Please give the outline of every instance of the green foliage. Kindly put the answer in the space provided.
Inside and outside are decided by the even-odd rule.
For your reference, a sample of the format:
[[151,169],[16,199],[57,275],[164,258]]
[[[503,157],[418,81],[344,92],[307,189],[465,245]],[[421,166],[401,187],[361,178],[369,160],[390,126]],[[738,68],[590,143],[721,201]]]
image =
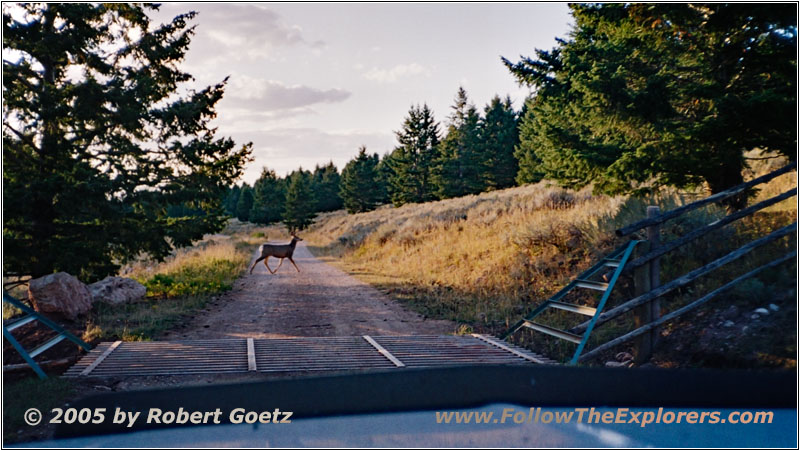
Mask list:
[[378,154],[368,155],[365,146],[360,146],[358,156],[349,161],[342,172],[341,191],[341,196],[348,213],[358,213],[373,210],[383,200],[383,196],[380,175],[378,171],[379,158]]
[[397,206],[409,203],[427,202],[436,199],[435,188],[432,178],[433,166],[438,153],[439,137],[438,123],[434,120],[433,113],[426,104],[421,107],[413,105],[404,121],[402,130],[395,132],[399,145],[385,160],[387,166],[388,184],[387,188],[392,202]]
[[479,139],[479,131],[480,117],[475,106],[470,104],[465,89],[461,86],[456,95],[453,110],[446,136],[439,145],[439,153],[436,159],[433,179],[436,185],[436,193],[438,197],[443,199],[481,192],[484,188],[483,176],[484,172],[482,153],[484,149]]
[[543,176],[575,189],[594,182],[596,191],[611,193],[645,192],[661,185],[687,187],[705,182],[714,193],[741,182],[745,163],[743,152],[754,148],[779,152],[794,160],[796,144],[796,7],[792,5],[716,4],[576,4],[570,6],[576,25],[567,40],[560,40],[552,51],[536,50],[536,59],[526,58],[517,63],[503,61],[520,82],[535,87],[538,95],[523,119],[518,157],[520,161],[520,182],[532,182]]
[[317,203],[315,196],[311,189],[311,174],[301,168],[289,175],[289,184],[286,196],[286,200],[284,214],[284,223],[291,233],[302,230],[311,225],[316,214],[315,210]]
[[182,266],[177,271],[161,274],[157,274],[147,279],[138,280],[147,288],[147,296],[153,298],[174,298],[184,296],[192,296],[218,293],[230,290],[232,286],[232,280],[239,268],[238,264],[231,260],[217,258],[196,262]]
[[[209,123],[216,115],[215,106],[223,96],[225,81],[181,96],[179,92],[192,77],[178,68],[188,48],[194,28],[188,25],[195,13],[182,14],[162,25],[151,23],[145,9],[153,6],[132,4],[28,3],[3,8],[3,273],[39,276],[63,270],[89,282],[117,272],[120,264],[144,252],[162,260],[176,247],[187,246],[205,234],[221,230],[226,219],[220,204],[227,185],[241,175],[243,166],[250,160],[250,144],[237,148],[230,138],[217,138]],[[169,216],[169,206],[185,206],[184,217]]]
[[246,184],[242,186],[237,204],[236,213],[237,219],[243,222],[249,221],[250,217],[250,212],[253,206],[254,200],[253,189]]
[[518,142],[514,150],[514,156],[518,164],[518,171],[515,180],[520,185],[530,183],[536,183],[542,180],[545,176],[544,167],[538,153],[543,151],[538,149],[537,132],[537,127],[534,115],[533,103],[536,102],[536,98],[529,98],[526,101],[519,117],[518,132],[519,133]]
[[223,200],[223,206],[225,211],[229,216],[236,217],[237,215],[237,208],[238,202],[240,195],[241,189],[238,185],[234,185],[228,189]]
[[284,180],[278,178],[274,171],[264,167],[258,180],[254,183],[253,190],[253,202],[249,214],[249,221],[254,223],[265,224],[281,221],[283,212],[286,193],[286,184]]
[[389,154],[388,153],[384,155],[384,158],[377,159],[376,172],[376,197],[378,200],[378,204],[386,204],[391,202],[389,192],[389,180],[392,174],[392,171],[388,163]]
[[483,147],[482,151],[483,159],[483,184],[485,188],[496,189],[514,187],[519,165],[514,155],[515,147],[519,140],[517,126],[517,116],[512,107],[510,96],[502,100],[496,95],[484,109],[484,117],[480,124],[479,141]]
[[328,164],[322,167],[317,166],[313,174],[311,187],[317,201],[315,210],[319,212],[326,212],[341,209],[343,205],[343,201],[339,194],[340,190],[341,177],[336,166],[330,161]]

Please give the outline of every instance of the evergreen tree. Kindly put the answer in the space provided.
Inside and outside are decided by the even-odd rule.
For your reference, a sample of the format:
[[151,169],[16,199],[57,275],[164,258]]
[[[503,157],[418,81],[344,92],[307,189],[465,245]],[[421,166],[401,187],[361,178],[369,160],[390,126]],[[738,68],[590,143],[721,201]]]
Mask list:
[[387,159],[389,179],[387,188],[392,202],[397,206],[407,203],[416,203],[436,200],[435,187],[432,181],[433,164],[437,156],[440,139],[438,125],[435,121],[432,112],[426,104],[421,107],[413,105],[404,121],[403,130],[395,132],[399,144]]
[[285,198],[286,192],[284,180],[279,179],[274,171],[264,167],[260,176],[253,185],[253,203],[249,213],[249,221],[261,224],[268,224],[282,220],[282,214],[285,208]]
[[230,216],[235,217],[237,214],[237,207],[241,189],[238,185],[234,185],[230,188],[229,188],[225,196],[223,204],[226,213]]
[[239,199],[237,205],[237,209],[236,213],[237,219],[243,222],[246,222],[250,220],[250,212],[253,206],[253,202],[254,198],[253,194],[253,190],[245,183],[242,187],[240,193]]
[[[3,6],[3,273],[36,277],[63,270],[89,282],[117,272],[119,265],[143,252],[162,260],[177,246],[186,246],[210,232],[221,230],[227,220],[221,207],[223,193],[231,181],[239,178],[251,152],[249,144],[238,149],[230,138],[217,138],[209,123],[215,116],[215,104],[222,98],[225,81],[181,96],[181,89],[192,77],[178,68],[187,51],[193,31],[189,24],[195,13],[181,14],[162,26],[151,22],[145,9],[156,9],[153,5],[114,3],[21,3]],[[169,206],[187,206],[181,219],[168,217]]]
[[377,153],[372,156],[376,163],[376,197],[378,205],[386,204],[391,202],[388,190],[389,180],[391,177],[391,168],[387,161],[389,157],[389,153],[385,154],[382,159]]
[[317,200],[316,211],[321,212],[334,211],[342,208],[343,202],[339,194],[340,190],[341,177],[336,166],[330,161],[328,164],[322,167],[316,166],[312,180],[312,189]]
[[486,187],[493,189],[501,189],[514,186],[518,170],[518,163],[514,154],[516,146],[519,140],[517,126],[517,117],[514,111],[509,97],[502,101],[499,96],[495,96],[485,108],[485,114],[480,126],[480,141],[483,147],[483,181]]
[[482,151],[478,136],[480,117],[475,106],[469,103],[467,94],[464,88],[460,87],[456,95],[447,135],[442,141],[439,147],[439,154],[437,159],[434,179],[436,184],[436,192],[439,198],[445,198],[456,197],[481,192],[484,187],[482,176],[484,172]]
[[536,183],[542,180],[545,175],[543,168],[542,161],[537,152],[536,127],[533,104],[537,101],[538,97],[530,97],[526,101],[519,115],[519,119],[517,123],[518,139],[518,143],[515,148],[514,155],[518,164],[518,169],[516,181],[519,186],[528,183]]
[[380,177],[378,170],[379,158],[378,154],[368,155],[365,146],[360,146],[358,156],[349,161],[342,172],[341,195],[348,213],[358,213],[373,210],[381,201],[382,195],[380,187]]
[[283,218],[284,223],[291,233],[304,229],[313,223],[317,201],[311,189],[311,174],[301,169],[292,173],[289,177],[289,182],[286,196],[285,207]]
[[706,183],[713,194],[741,182],[745,161],[743,152],[754,148],[782,153],[792,160],[796,160],[796,49],[797,41],[796,4],[651,4],[610,4],[570,5],[576,24],[568,40],[560,40],[556,48],[549,52],[537,50],[537,59],[526,58],[515,64],[503,61],[520,82],[537,87],[537,97],[525,119],[518,154],[532,156],[520,160],[522,173],[541,174],[566,186],[580,187],[593,182],[597,191],[612,193],[648,191],[662,184],[683,187]]

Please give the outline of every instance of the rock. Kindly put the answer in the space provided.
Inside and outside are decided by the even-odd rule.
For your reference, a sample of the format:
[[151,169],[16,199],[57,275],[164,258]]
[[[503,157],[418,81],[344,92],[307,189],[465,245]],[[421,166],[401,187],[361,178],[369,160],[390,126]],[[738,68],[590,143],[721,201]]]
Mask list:
[[29,281],[28,296],[36,311],[46,314],[53,313],[60,315],[72,320],[91,309],[92,305],[91,295],[87,287],[75,277],[65,272],[59,272]]
[[88,286],[93,302],[103,301],[115,305],[126,303],[143,298],[146,294],[146,287],[133,279],[113,276],[109,276],[102,280],[89,285]]
[[730,320],[726,320],[723,324],[724,327],[732,327],[736,324],[734,322]]
[[626,352],[621,352],[615,355],[616,360],[622,362],[627,361],[631,361],[635,358],[630,353]]
[[629,367],[631,363],[631,361],[619,362],[613,361],[610,361],[606,362],[605,366],[611,368],[618,368]]
[[756,320],[760,318],[760,315],[757,313],[753,313],[750,317],[751,319]]
[[768,315],[769,313],[769,311],[767,309],[763,308],[759,308],[755,310],[754,309],[754,313],[762,315]]
[[780,309],[779,308],[776,304],[769,304],[769,309],[776,312]]

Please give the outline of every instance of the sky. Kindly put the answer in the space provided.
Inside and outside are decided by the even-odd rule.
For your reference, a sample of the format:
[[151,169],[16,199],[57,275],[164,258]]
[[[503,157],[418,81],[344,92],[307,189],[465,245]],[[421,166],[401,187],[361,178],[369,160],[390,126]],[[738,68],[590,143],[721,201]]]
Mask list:
[[214,125],[218,128],[218,136],[230,136],[238,143],[252,142],[254,161],[247,166],[242,180],[252,185],[265,165],[282,176],[302,166],[306,170],[331,161],[341,170],[363,144],[370,153],[384,154],[396,146],[395,135],[412,105],[427,103],[445,130],[457,89],[463,85],[472,101],[481,111],[494,95],[510,96],[517,111],[530,90],[520,86],[501,62],[501,55],[515,62],[521,56],[533,56],[536,49],[552,49],[556,37],[566,37],[572,21],[565,3],[225,3],[166,3],[152,17],[159,23],[191,10],[197,11],[195,34],[182,68],[194,76],[197,88],[217,83],[230,76]]

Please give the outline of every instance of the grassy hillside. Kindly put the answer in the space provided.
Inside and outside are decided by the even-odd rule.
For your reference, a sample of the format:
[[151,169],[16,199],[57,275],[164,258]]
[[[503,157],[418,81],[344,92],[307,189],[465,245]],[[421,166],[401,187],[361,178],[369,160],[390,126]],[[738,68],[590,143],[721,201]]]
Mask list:
[[[543,183],[431,203],[406,205],[399,208],[385,206],[373,212],[351,215],[340,211],[322,215],[304,236],[315,254],[327,258],[359,278],[375,285],[413,309],[431,317],[460,321],[462,331],[500,332],[605,254],[628,239],[616,239],[612,230],[644,217],[647,205],[659,205],[665,211],[703,197],[703,193],[679,193],[667,190],[648,199],[625,197],[594,196],[587,190],[577,192],[560,189]],[[795,199],[790,199],[757,215],[738,222],[663,260],[662,281],[667,281],[714,259],[770,230],[792,222],[796,214]],[[728,268],[723,268],[664,301],[669,311],[696,298],[749,268],[768,261],[795,244],[793,239],[779,242]],[[662,240],[668,240],[725,216],[725,209],[711,206],[664,224]],[[795,186],[796,172],[779,177],[760,191],[755,200],[763,199]],[[624,318],[598,331],[594,340],[601,340],[632,328],[632,318]],[[770,303],[777,293],[769,288],[742,296],[756,308]],[[611,302],[612,306],[632,296],[630,280],[623,280]],[[571,352],[559,343],[538,344],[557,354]],[[750,176],[766,172],[782,162],[762,162]],[[577,301],[591,304],[596,296],[587,294]],[[554,317],[555,325],[566,325],[566,318]],[[535,338],[522,336],[523,341]]]

